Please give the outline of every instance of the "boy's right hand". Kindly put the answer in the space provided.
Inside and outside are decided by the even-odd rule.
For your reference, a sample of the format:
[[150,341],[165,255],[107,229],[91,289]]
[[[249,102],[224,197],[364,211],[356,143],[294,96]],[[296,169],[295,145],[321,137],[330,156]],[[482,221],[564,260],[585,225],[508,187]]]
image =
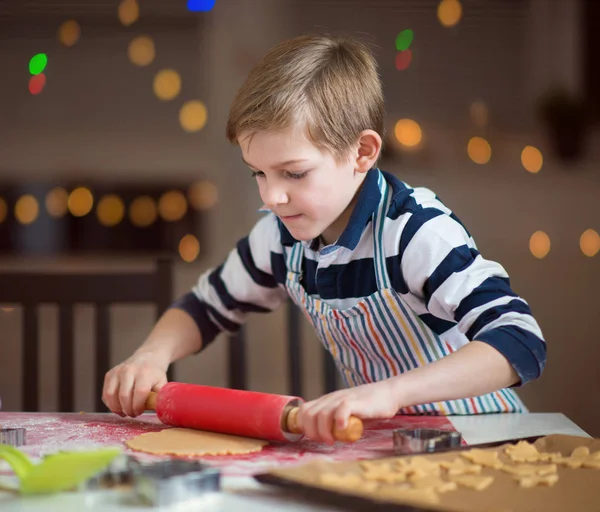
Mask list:
[[136,353],[122,363],[111,369],[105,376],[102,400],[111,411],[123,417],[127,416],[135,417],[143,413],[145,409],[145,405],[149,392],[158,390],[167,383],[166,373],[168,365],[164,365],[164,360],[150,353]]

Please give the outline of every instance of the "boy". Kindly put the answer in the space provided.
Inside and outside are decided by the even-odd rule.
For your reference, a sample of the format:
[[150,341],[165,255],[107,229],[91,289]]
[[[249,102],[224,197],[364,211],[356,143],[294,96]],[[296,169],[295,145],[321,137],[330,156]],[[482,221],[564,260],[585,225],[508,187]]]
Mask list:
[[143,345],[127,360],[106,374],[103,400],[113,412],[134,417],[142,412],[148,392],[165,384],[168,364],[203,349],[220,331],[236,331],[249,313],[275,310],[289,295],[310,319],[320,340],[330,350],[348,387],[302,405],[298,419],[308,437],[331,444],[334,421],[343,429],[350,414],[366,418],[389,418],[396,414],[466,414],[525,411],[524,406],[512,389],[540,376],[545,364],[547,346],[526,302],[512,291],[504,267],[481,256],[468,232],[454,215],[429,189],[413,188],[377,168],[383,134],[383,96],[375,60],[367,48],[355,41],[324,36],[304,36],[284,42],[272,49],[252,71],[234,99],[227,127],[227,137],[241,147],[242,157],[251,170],[268,214],[237,244],[221,267],[203,273],[193,291],[181,298],[161,318]]

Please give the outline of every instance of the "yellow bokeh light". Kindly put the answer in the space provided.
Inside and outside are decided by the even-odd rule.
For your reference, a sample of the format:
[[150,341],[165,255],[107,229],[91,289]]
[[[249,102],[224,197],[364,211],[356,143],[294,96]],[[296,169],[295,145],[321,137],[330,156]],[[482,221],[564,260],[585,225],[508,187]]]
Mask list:
[[64,216],[67,212],[68,206],[68,194],[66,190],[60,187],[56,187],[48,192],[45,199],[45,205],[48,212],[52,217],[57,218]]
[[422,142],[422,131],[418,123],[411,119],[400,119],[395,125],[395,130],[394,130],[396,138],[403,146],[410,147],[416,147]]
[[138,36],[131,41],[128,47],[128,55],[131,62],[136,65],[141,66],[146,66],[153,62],[155,55],[155,46],[153,40],[147,36]]
[[163,194],[159,200],[158,209],[159,213],[163,220],[172,222],[177,221],[183,218],[187,212],[188,204],[187,206],[187,201],[183,193],[179,191],[173,190]]
[[114,194],[110,194],[102,197],[100,200],[97,207],[96,212],[99,222],[103,225],[109,227],[115,226],[121,222],[125,213],[125,207],[121,198]]
[[3,221],[7,218],[8,212],[8,206],[6,202],[3,198],[0,198],[0,223],[5,222]]
[[92,210],[93,204],[93,196],[90,190],[84,187],[79,187],[72,191],[68,199],[68,209],[73,216],[82,217],[88,214]]
[[200,181],[190,186],[188,192],[188,196],[190,204],[195,210],[208,210],[216,204],[218,200],[218,189],[216,185],[208,181]]
[[61,44],[62,44],[66,47],[71,47],[75,45],[78,41],[80,37],[81,30],[79,24],[74,20],[67,20],[61,24],[58,30],[58,38]]
[[484,139],[480,137],[472,137],[469,141],[467,149],[468,154],[472,161],[478,164],[484,164],[488,163],[491,157],[491,147],[489,143]]
[[543,158],[542,154],[539,149],[532,146],[526,146],[523,150],[521,154],[521,162],[524,168],[528,171],[532,173],[536,173],[540,171],[542,167],[543,163]]
[[170,69],[166,69],[158,72],[154,78],[153,89],[156,96],[163,101],[168,101],[174,99],[180,93],[181,87],[181,76],[175,71]]
[[588,229],[581,235],[580,240],[580,248],[584,255],[591,257],[595,256],[600,250],[600,235],[596,231],[592,229]]
[[185,102],[180,110],[179,115],[180,124],[186,132],[195,132],[200,130],[205,126],[207,119],[207,111],[205,105],[201,102],[196,100]]
[[158,215],[156,202],[149,196],[140,196],[131,203],[129,207],[129,217],[132,224],[137,227],[147,227],[154,223]]
[[183,237],[180,241],[179,246],[179,253],[182,259],[186,262],[190,263],[197,259],[200,251],[200,245],[198,240],[194,235],[188,234]]
[[129,26],[139,19],[139,6],[137,0],[122,0],[118,8],[118,17],[121,23],[125,26]]
[[39,214],[39,205],[37,199],[33,195],[27,194],[19,198],[15,206],[15,216],[18,222],[25,224],[31,224],[36,220]]
[[438,6],[437,11],[437,15],[440,22],[443,26],[447,27],[451,27],[456,25],[460,20],[462,16],[462,6],[459,0],[442,0]]
[[541,231],[537,231],[530,237],[529,246],[530,251],[535,258],[541,259],[545,257],[549,252],[551,247],[550,238],[545,232]]
[[472,103],[470,107],[470,116],[472,121],[476,126],[480,127],[484,127],[488,124],[489,118],[489,114],[488,109],[485,103],[481,100],[477,100]]

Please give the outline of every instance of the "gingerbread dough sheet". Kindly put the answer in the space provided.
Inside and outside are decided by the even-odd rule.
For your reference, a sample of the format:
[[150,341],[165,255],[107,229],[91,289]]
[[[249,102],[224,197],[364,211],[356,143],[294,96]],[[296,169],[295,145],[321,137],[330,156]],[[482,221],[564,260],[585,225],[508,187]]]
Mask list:
[[168,428],[161,431],[142,434],[126,441],[126,445],[133,450],[154,454],[185,456],[218,455],[233,455],[250,453],[260,451],[269,442],[267,441],[230,435],[183,428]]

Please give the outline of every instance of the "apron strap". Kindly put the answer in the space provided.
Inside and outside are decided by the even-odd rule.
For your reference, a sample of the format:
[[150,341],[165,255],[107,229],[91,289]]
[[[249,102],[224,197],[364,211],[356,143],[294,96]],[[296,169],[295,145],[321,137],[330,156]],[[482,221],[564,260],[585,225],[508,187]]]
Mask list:
[[377,170],[378,174],[378,184],[382,195],[382,199],[379,204],[377,209],[373,214],[373,221],[374,260],[377,286],[378,290],[387,289],[391,287],[391,281],[388,274],[386,262],[384,243],[384,224],[391,200],[391,189],[381,172]]

